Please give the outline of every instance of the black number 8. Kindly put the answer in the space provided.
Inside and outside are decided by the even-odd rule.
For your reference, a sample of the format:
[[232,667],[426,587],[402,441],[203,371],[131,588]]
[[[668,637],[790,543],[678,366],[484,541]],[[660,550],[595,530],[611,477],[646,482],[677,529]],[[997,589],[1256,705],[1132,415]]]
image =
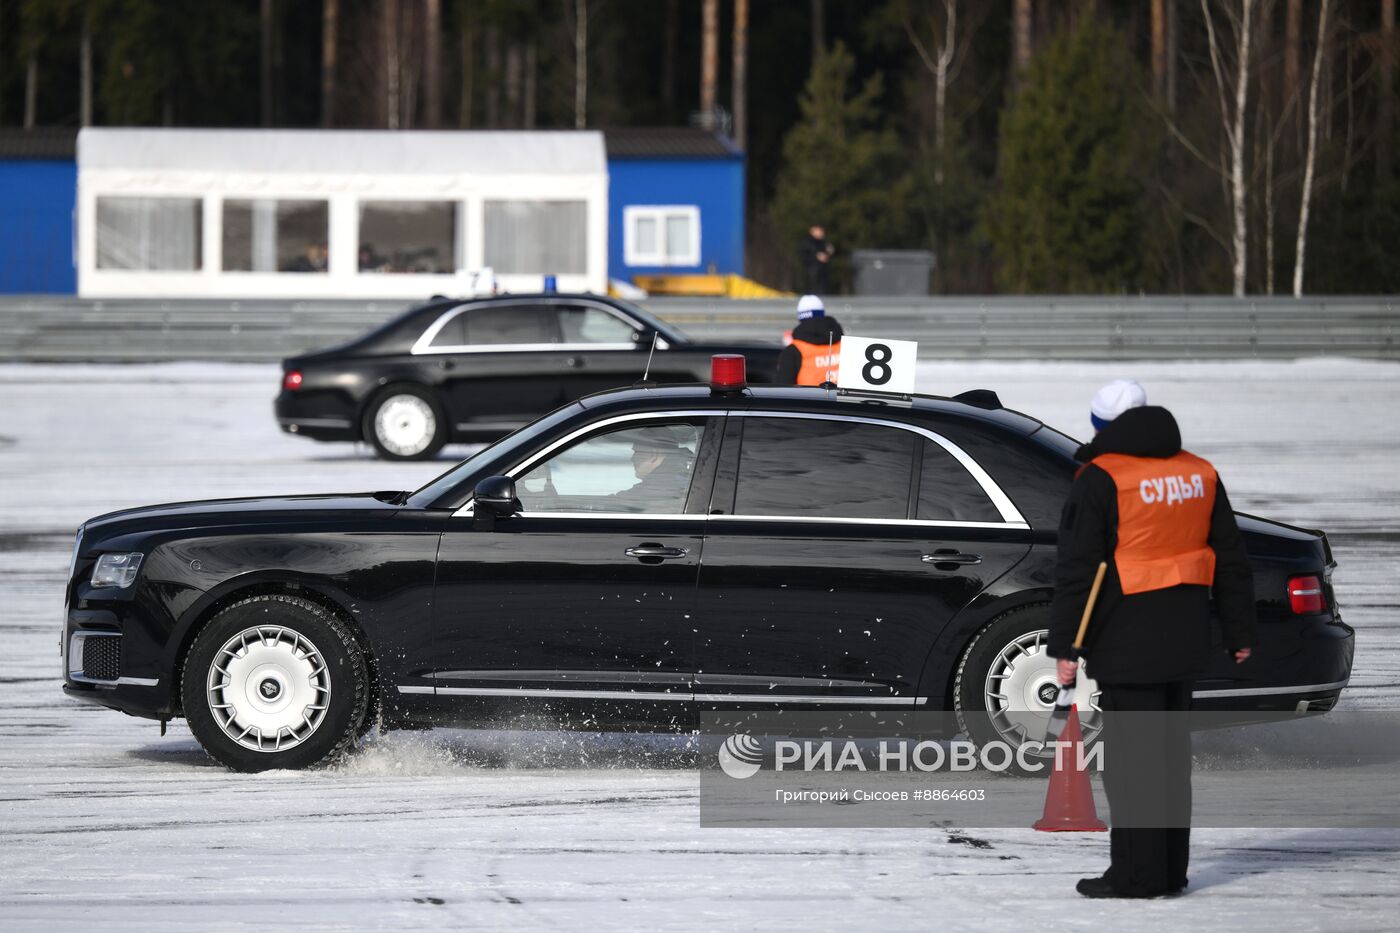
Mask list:
[[863,367],[862,374],[865,381],[870,384],[879,386],[889,382],[893,372],[888,364],[892,357],[892,349],[884,344],[875,343],[869,345],[866,350],[866,356],[867,364]]

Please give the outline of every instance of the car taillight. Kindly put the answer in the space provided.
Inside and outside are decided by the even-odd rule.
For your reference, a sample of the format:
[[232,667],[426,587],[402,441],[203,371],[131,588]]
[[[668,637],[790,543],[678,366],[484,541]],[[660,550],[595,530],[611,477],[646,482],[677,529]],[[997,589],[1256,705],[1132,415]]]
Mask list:
[[1322,612],[1327,608],[1325,594],[1322,581],[1318,576],[1312,575],[1290,577],[1287,584],[1290,606],[1293,614],[1309,614]]
[[284,390],[294,391],[300,388],[303,381],[303,377],[300,371],[293,370],[286,373],[284,376],[283,386]]

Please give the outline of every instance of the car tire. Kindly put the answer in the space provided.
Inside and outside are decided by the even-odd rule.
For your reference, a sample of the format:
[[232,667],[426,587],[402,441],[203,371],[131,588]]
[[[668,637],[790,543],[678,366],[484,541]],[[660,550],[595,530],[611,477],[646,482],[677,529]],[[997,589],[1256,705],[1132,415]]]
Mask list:
[[[977,633],[962,654],[953,682],[953,706],[961,731],[980,747],[999,740],[1015,748],[1021,741],[1042,741],[1058,691],[1055,660],[1045,653],[1051,614],[1049,604],[1036,604],[1012,610],[992,620]],[[1076,696],[1085,741],[1091,743],[1101,729],[1097,686],[1085,672],[1079,675]],[[1013,773],[1044,773],[1035,769],[1026,770],[1013,765]]]
[[448,440],[448,429],[446,413],[434,394],[429,390],[415,385],[400,385],[386,388],[377,395],[366,409],[362,424],[363,435],[371,444],[379,457],[390,460],[423,460],[435,456]]
[[346,625],[320,605],[298,597],[271,594],[249,597],[222,610],[199,632],[183,664],[181,683],[183,709],[191,731],[211,758],[236,771],[255,772],[273,769],[302,769],[340,759],[353,744],[367,717],[370,687],[365,655]]

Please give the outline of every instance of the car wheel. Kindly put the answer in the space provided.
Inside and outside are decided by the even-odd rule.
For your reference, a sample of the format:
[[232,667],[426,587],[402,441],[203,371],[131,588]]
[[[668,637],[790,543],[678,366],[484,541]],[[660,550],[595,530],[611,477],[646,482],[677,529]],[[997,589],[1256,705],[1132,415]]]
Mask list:
[[[1055,660],[1046,653],[1050,618],[1049,605],[1036,605],[1013,610],[991,621],[975,636],[963,653],[953,682],[954,707],[961,730],[978,745],[1001,741],[1014,747],[1025,741],[1042,741],[1059,691]],[[1092,742],[1102,728],[1098,685],[1082,670],[1077,682],[1076,696],[1081,726],[1086,742]]]
[[381,458],[395,460],[417,460],[431,458],[446,444],[448,433],[445,412],[430,391],[414,386],[399,386],[385,390],[369,407],[364,417],[363,432]]
[[183,669],[181,687],[184,712],[192,733],[211,757],[236,771],[307,768],[342,756],[359,733],[367,714],[369,685],[365,654],[345,625],[322,607],[305,599],[282,595],[253,596],[224,609],[200,632],[190,650]]

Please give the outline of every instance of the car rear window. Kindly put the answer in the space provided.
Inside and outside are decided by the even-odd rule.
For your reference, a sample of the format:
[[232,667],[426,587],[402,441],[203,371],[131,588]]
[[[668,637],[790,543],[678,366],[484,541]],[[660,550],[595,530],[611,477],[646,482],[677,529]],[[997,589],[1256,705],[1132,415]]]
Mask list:
[[907,519],[909,493],[916,435],[906,431],[872,425],[792,418],[753,418],[745,420],[737,478],[735,515],[828,518]]

